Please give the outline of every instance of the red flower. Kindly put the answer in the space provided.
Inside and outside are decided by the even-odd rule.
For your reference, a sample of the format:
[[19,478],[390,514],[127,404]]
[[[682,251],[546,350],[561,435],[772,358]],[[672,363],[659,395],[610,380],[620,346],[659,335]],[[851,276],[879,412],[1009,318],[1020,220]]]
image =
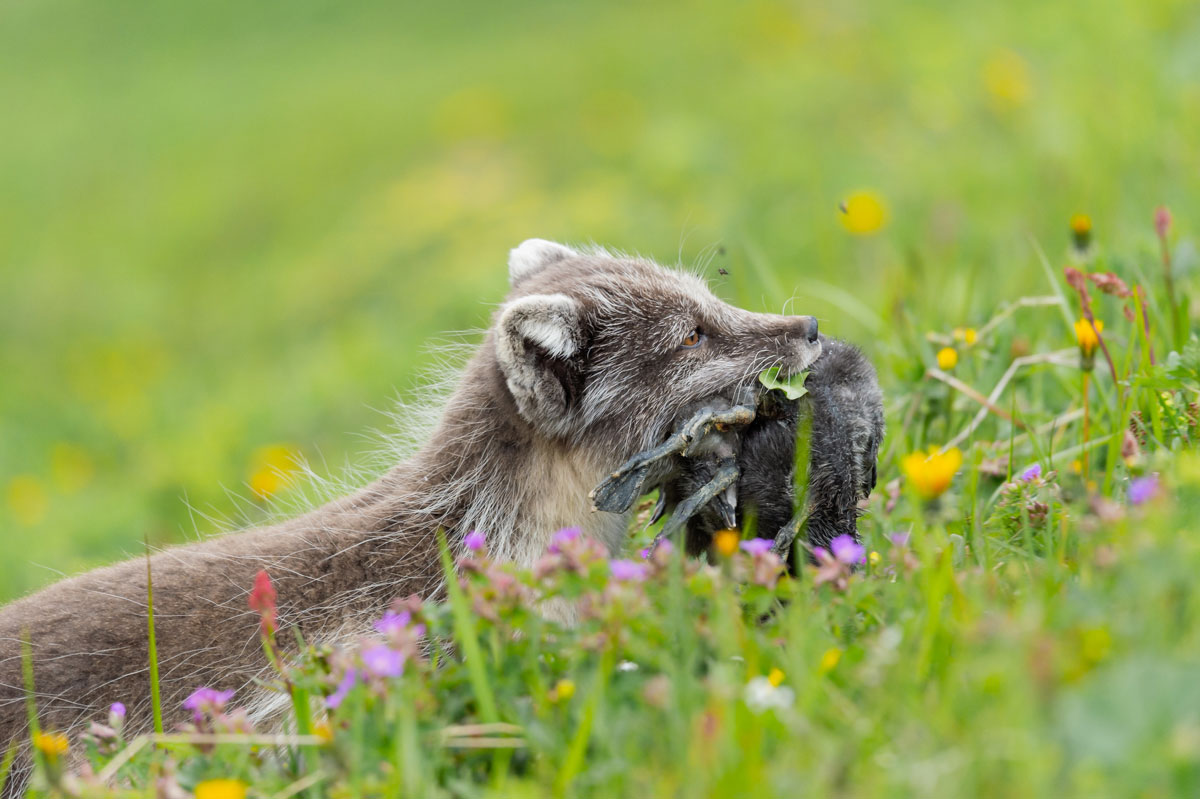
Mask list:
[[275,631],[277,619],[276,594],[266,570],[260,570],[256,575],[254,585],[249,597],[249,607],[260,615],[260,628],[263,635],[270,635]]

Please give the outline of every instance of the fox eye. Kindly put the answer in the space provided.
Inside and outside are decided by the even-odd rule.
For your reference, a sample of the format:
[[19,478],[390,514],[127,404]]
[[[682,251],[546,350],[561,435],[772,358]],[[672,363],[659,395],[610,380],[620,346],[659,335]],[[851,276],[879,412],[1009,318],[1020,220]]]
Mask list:
[[685,336],[680,342],[679,347],[688,349],[697,347],[703,340],[704,336],[698,326]]

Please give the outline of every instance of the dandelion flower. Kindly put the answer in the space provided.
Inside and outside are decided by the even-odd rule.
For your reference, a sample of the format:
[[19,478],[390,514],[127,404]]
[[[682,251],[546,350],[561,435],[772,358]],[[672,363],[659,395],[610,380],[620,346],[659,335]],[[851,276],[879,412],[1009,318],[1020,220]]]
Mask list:
[[915,452],[903,457],[900,465],[908,481],[913,485],[920,496],[926,499],[933,499],[941,495],[948,489],[954,475],[962,465],[962,453],[956,446],[941,453],[936,446],[931,446],[927,452]]
[[574,696],[576,689],[574,681],[568,678],[563,678],[558,681],[552,690],[552,701],[566,701],[570,699]]
[[247,787],[244,782],[234,779],[213,779],[203,781],[197,784],[194,789],[195,799],[245,799]]
[[725,557],[731,557],[737,550],[739,545],[740,535],[738,530],[730,528],[717,531],[714,536],[714,544],[718,552]]
[[953,347],[946,347],[939,350],[936,356],[938,367],[944,371],[948,371],[952,369],[957,365],[958,359],[958,353]]
[[826,650],[821,657],[819,664],[819,671],[824,674],[833,670],[839,663],[843,653],[841,649],[837,647],[833,647]]
[[1104,326],[1102,320],[1096,319],[1094,325],[1085,318],[1081,318],[1073,325],[1085,368],[1090,370],[1095,351],[1099,343],[1099,334],[1103,332]]
[[64,733],[40,731],[33,736],[34,746],[49,758],[54,759],[66,754],[69,750],[69,741]]
[[767,677],[768,681],[773,686],[777,687],[782,684],[785,678],[785,674],[780,668],[772,668]]
[[842,223],[846,230],[855,235],[868,235],[876,233],[885,226],[887,219],[887,211],[881,196],[875,192],[867,190],[852,192],[840,205]]

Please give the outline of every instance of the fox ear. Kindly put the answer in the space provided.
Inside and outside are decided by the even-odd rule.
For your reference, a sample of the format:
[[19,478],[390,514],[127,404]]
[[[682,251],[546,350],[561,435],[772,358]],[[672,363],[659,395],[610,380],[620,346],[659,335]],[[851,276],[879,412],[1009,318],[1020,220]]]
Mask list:
[[522,279],[539,271],[549,264],[577,255],[575,251],[564,245],[541,239],[528,239],[509,252],[509,273],[510,285],[514,286]]
[[548,432],[559,432],[566,423],[566,415],[580,393],[582,385],[580,362],[584,341],[581,309],[576,301],[563,294],[524,296],[506,305],[497,321],[495,349],[500,368],[519,411],[526,420]]

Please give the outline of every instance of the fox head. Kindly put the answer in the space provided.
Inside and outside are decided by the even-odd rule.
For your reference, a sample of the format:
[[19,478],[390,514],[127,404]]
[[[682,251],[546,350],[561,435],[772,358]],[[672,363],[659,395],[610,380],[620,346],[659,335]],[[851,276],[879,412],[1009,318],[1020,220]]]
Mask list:
[[509,260],[510,293],[498,312],[488,340],[519,415],[541,434],[567,443],[593,445],[620,458],[660,441],[686,407],[702,399],[731,393],[736,387],[752,383],[763,369],[779,365],[784,376],[805,370],[822,352],[814,317],[754,313],[732,306],[713,295],[701,277],[644,260],[599,253],[582,253],[560,244],[533,238],[512,249]]

